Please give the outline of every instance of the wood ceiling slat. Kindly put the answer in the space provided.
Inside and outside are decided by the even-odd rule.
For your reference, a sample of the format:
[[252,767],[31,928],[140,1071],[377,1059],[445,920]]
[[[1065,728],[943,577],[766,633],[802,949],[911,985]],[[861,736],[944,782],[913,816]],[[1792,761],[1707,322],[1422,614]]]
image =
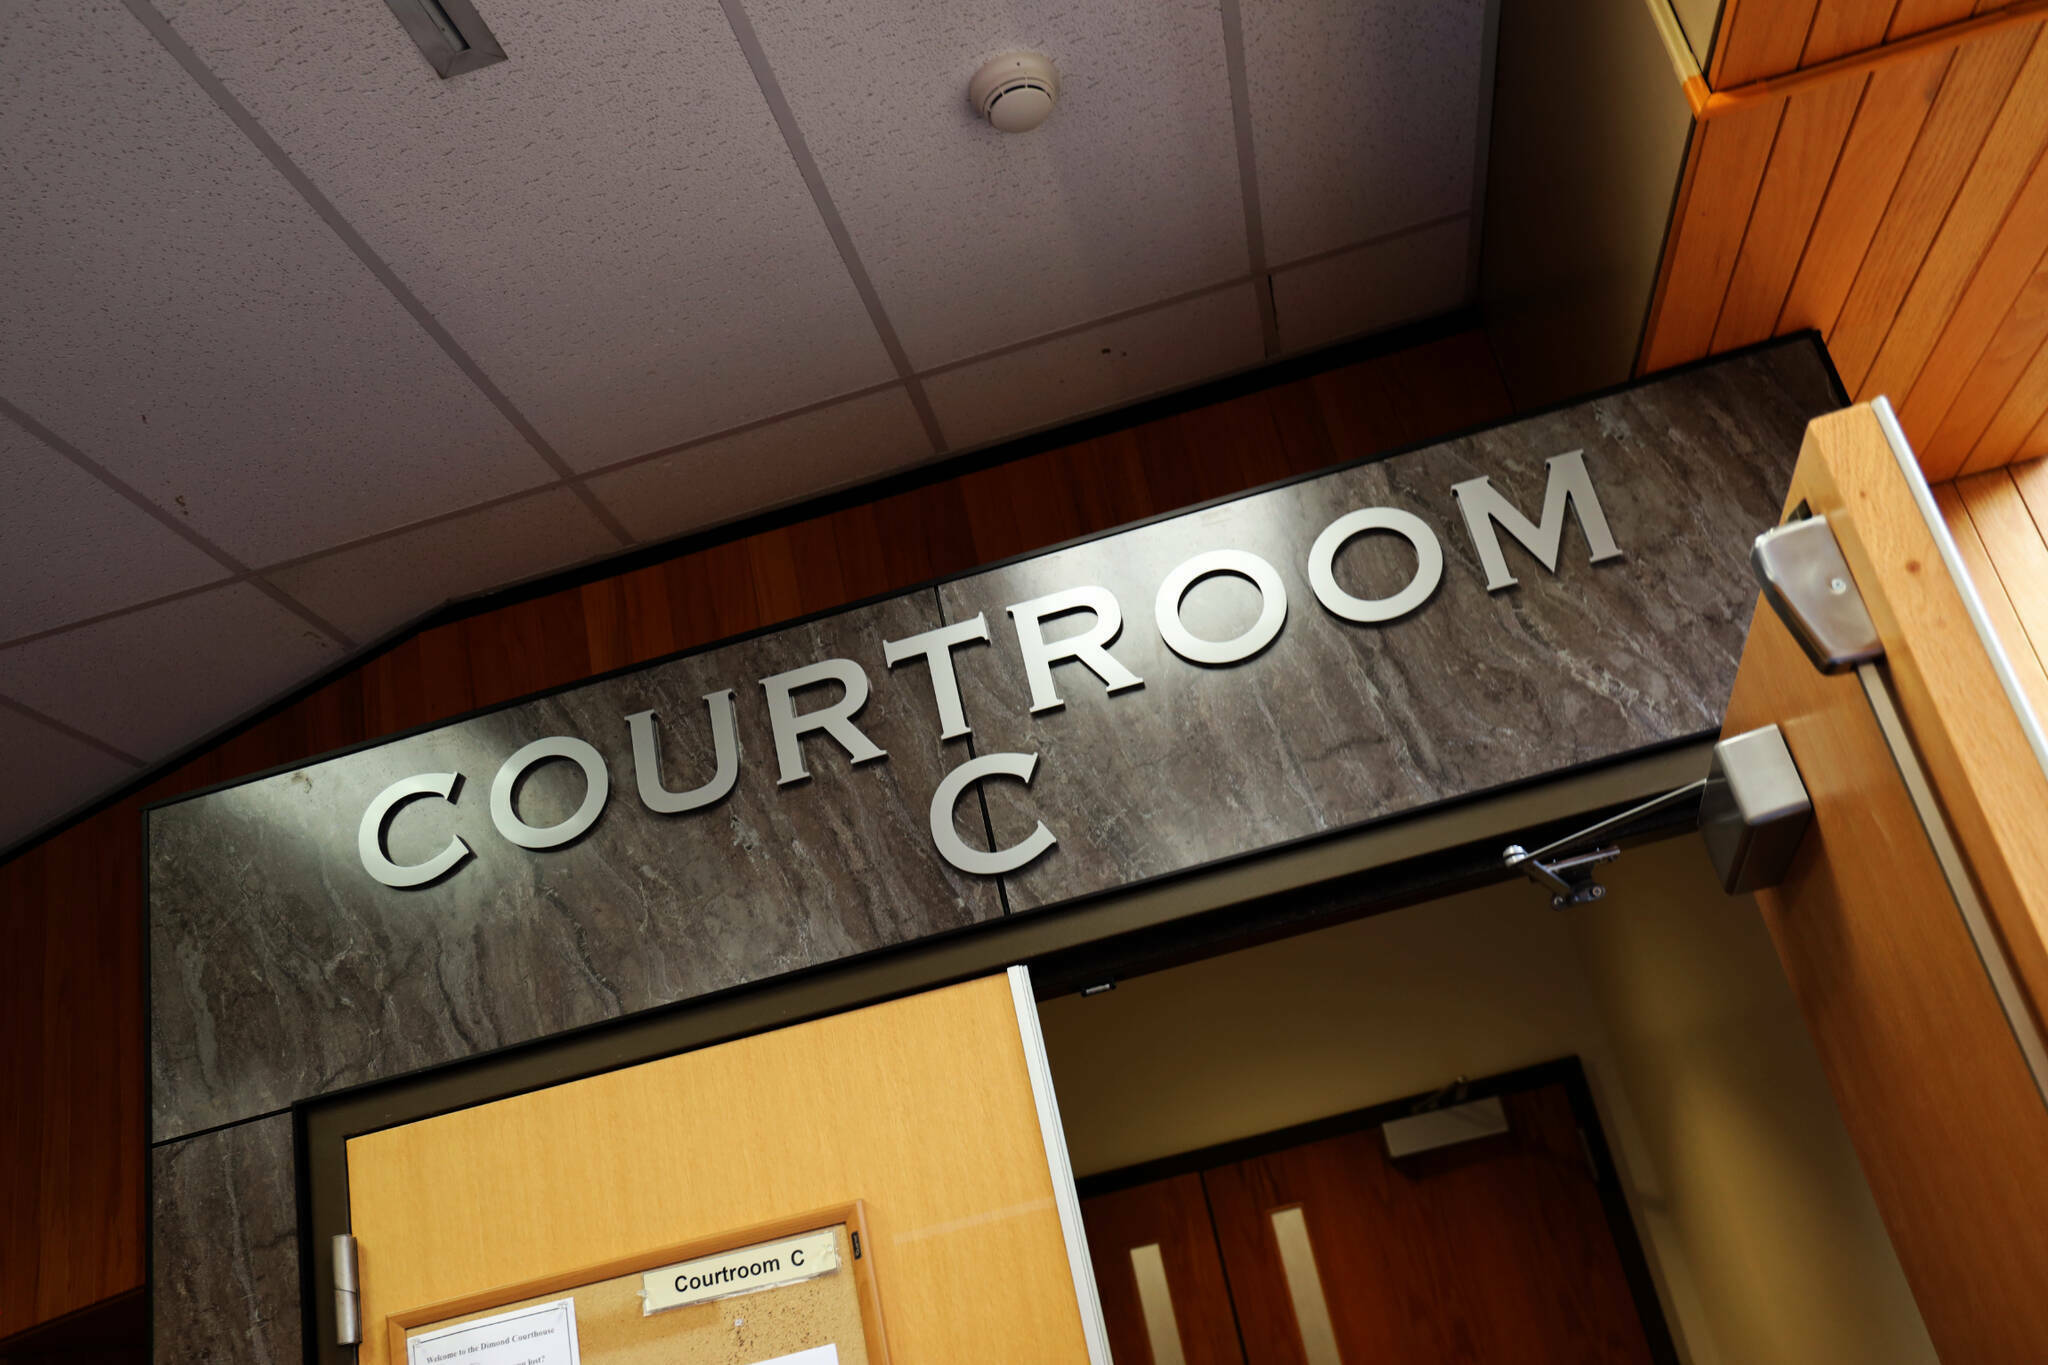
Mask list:
[[[1885,36],[1888,41],[1896,41],[1925,31],[1968,18],[1974,14],[2001,7],[2005,0],[1897,0]],[[1874,0],[1830,0],[1828,8],[1854,8],[1871,6]],[[1883,7],[1884,0],[1875,0],[1875,7]]]
[[[1967,344],[1968,331],[1974,320],[1967,297],[1949,326],[1957,337],[1943,336],[1907,403],[1922,426],[1939,407],[1943,410],[1932,436],[1923,442],[1913,438],[1930,478],[1948,477],[1961,469],[2028,365],[2048,341],[2048,239],[2037,224],[2035,246],[2039,249],[2030,274],[2016,290],[1990,301],[2009,304],[1979,351]],[[2048,178],[2037,168],[2037,178]]]
[[1725,0],[1721,31],[1709,64],[1709,84],[1720,89],[1782,74],[1799,66],[1815,16],[1818,0]]
[[1954,54],[1942,53],[1873,73],[1778,320],[1779,334],[1810,327],[1826,332],[1836,320],[1924,123],[1944,84]]
[[1712,350],[1722,351],[1771,337],[1845,145],[1868,81],[1844,81],[1789,98],[1712,336]]
[[1975,472],[2010,463],[2028,454],[2040,453],[2033,431],[2048,409],[2048,345],[2038,348],[2000,404],[1984,432],[1972,448],[1962,467],[1965,472]]
[[[2048,136],[2048,40],[2035,25],[2032,48],[1911,283],[1863,383],[1864,394],[1885,393],[1898,402],[1911,392],[1968,288],[1981,276],[1995,282],[2008,300],[2036,257],[2030,245],[2048,199],[2048,189],[2038,187],[2041,149]],[[2009,226],[2020,239],[2006,252],[1995,251]],[[1993,314],[1981,318],[1971,335],[1986,337]]]
[[1998,233],[1982,253],[1943,330],[1922,361],[1900,413],[1902,424],[1926,463],[1930,479],[1947,477],[1960,467],[2030,357],[2048,335],[2048,208],[2048,141],[2035,148],[2035,160]]
[[[1717,352],[1767,338],[1773,331],[1869,81],[1845,80],[1789,98],[1720,314],[1712,344]],[[1798,62],[1802,67],[1833,60],[1882,42],[1891,18],[1892,0],[1833,0],[1816,8]]]
[[1992,34],[1957,51],[1951,70],[1910,154],[1840,314],[1828,332],[1828,346],[1847,389],[1859,398],[1868,396],[1863,385],[1877,353],[1949,209],[1956,198],[2037,36],[2036,26]]
[[2002,583],[2010,587],[2012,604],[2037,659],[2048,661],[2048,593],[2040,590],[2048,585],[2048,549],[2011,472],[2003,468],[1957,480],[1957,488]]
[[2048,541],[2048,460],[2039,458],[2010,466],[2008,470],[2035,524],[2037,532],[2044,541]]
[[1671,257],[1644,358],[1644,369],[1655,370],[1700,357],[1708,351],[1784,109],[1782,100],[1728,114],[1695,130],[1700,146],[1692,184],[1667,252]]

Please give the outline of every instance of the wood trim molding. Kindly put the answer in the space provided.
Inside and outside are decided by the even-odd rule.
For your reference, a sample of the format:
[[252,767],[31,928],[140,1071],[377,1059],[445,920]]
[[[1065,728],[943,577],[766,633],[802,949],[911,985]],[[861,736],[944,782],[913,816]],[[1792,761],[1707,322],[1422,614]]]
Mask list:
[[1717,91],[1712,89],[1694,61],[1667,0],[1645,0],[1671,55],[1681,88],[1697,122],[1703,122],[1844,79],[1868,75],[1889,66],[1929,54],[1951,50],[2021,24],[2039,22],[2048,15],[2048,0],[2019,0],[1978,15],[1778,75],[1758,79]]

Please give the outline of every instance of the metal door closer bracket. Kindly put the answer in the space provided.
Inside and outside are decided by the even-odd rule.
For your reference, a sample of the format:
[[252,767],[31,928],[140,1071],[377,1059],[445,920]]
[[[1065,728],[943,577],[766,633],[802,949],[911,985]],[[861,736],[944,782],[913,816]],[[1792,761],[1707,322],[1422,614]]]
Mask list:
[[[1730,895],[1775,886],[1784,879],[1812,818],[1811,801],[1780,728],[1773,724],[1722,739],[1715,745],[1709,775],[1531,851],[1513,844],[1504,851],[1504,863],[1551,892],[1553,909],[1581,905],[1604,898],[1605,888],[1595,877],[1599,866],[1619,856],[1619,847],[1602,839],[1639,816],[1698,795],[1699,827],[1724,888]],[[1757,536],[1750,563],[1766,599],[1818,670],[1831,675],[1872,664],[1884,657],[1881,641],[1826,517],[1806,515],[1803,504],[1790,522]]]

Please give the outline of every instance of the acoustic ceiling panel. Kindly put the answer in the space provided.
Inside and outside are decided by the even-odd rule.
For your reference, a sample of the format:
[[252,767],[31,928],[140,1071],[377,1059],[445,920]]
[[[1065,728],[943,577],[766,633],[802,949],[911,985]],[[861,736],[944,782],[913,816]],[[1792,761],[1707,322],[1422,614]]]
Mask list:
[[340,646],[256,588],[240,582],[159,604],[0,650],[0,693],[140,759],[154,761],[266,702],[340,657]]
[[228,573],[216,560],[172,532],[140,508],[6,419],[0,416],[0,583],[0,643],[223,578]]
[[1314,348],[1459,307],[1471,300],[1472,220],[1462,217],[1275,272],[1273,279],[1275,306],[1283,350],[1291,352]]
[[1486,98],[1485,53],[1491,42],[1488,0],[1241,0],[1248,91],[1267,260],[1277,266],[1472,209]]
[[10,708],[0,706],[0,752],[6,755],[8,780],[0,785],[0,847],[9,846],[53,818],[134,775],[136,767]]
[[269,559],[364,535],[544,480],[549,469],[152,36],[114,0],[0,3],[0,260],[5,262],[8,301],[0,313],[0,394],[228,551],[247,560]]
[[573,565],[617,550],[617,541],[574,493],[559,487],[465,513],[271,572],[270,581],[362,643],[377,639],[447,601]]
[[894,387],[712,440],[590,479],[590,487],[637,539],[649,541],[673,537],[868,479],[930,459],[934,451],[903,388]]
[[178,31],[571,465],[585,470],[892,378],[893,370],[716,0],[624,0],[567,5],[547,0],[490,0],[481,7],[509,60],[447,81],[436,76],[384,4],[296,0],[225,6],[210,0],[168,0],[163,9]]
[[925,386],[947,438],[956,447],[972,446],[1064,421],[1254,365],[1263,357],[1254,286],[1242,284],[984,359],[931,376]]
[[[1187,0],[1009,0],[903,0],[882,7],[856,0],[749,0],[746,10],[857,250],[915,366],[931,367],[1249,274],[1222,24],[1214,5]],[[986,58],[1018,47],[1044,51],[1059,69],[1062,95],[1050,121],[1028,135],[1003,135],[976,118],[965,99],[970,76]]]

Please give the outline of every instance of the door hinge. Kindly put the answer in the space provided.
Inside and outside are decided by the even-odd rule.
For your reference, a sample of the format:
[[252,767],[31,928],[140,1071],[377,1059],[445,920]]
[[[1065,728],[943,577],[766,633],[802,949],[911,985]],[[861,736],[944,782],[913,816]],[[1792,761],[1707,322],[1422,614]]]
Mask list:
[[1882,658],[1885,649],[1825,515],[1815,515],[1774,528],[1756,537],[1751,554],[1751,566],[1765,597],[1819,671],[1825,674],[1841,673]]
[[350,1234],[342,1233],[331,1237],[336,1344],[343,1346],[359,1345],[361,1339],[361,1323],[356,1239]]

